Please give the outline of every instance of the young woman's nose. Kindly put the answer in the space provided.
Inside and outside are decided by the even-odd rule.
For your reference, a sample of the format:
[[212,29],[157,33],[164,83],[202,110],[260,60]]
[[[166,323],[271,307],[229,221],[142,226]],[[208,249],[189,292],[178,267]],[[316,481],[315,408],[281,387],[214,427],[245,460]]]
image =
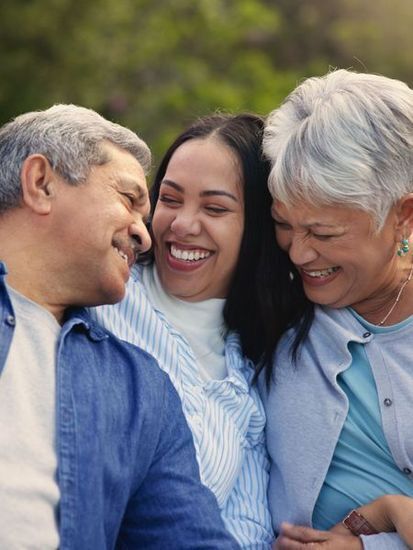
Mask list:
[[170,226],[171,231],[178,237],[184,238],[189,235],[198,235],[201,230],[201,224],[197,215],[192,212],[182,210],[177,213]]

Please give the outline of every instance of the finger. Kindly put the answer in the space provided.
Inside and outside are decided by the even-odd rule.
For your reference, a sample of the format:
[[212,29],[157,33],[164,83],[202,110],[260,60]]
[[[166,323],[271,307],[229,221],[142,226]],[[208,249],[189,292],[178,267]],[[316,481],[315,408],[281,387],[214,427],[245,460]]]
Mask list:
[[282,535],[277,538],[276,544],[273,548],[276,550],[309,550],[314,548],[313,543],[306,543],[294,540]]
[[313,529],[308,527],[293,525],[284,522],[281,526],[281,534],[286,537],[293,540],[306,543],[309,542],[326,542],[329,538],[329,533],[325,531],[321,531]]

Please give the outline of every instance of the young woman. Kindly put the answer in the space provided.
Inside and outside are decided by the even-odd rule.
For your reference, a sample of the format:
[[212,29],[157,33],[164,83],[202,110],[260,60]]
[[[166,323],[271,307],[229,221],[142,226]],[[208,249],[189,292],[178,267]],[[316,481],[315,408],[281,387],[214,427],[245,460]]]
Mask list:
[[[275,254],[274,261],[287,261],[278,256],[274,246],[269,194],[267,188],[268,164],[260,157],[263,123],[260,117],[248,114],[233,116],[219,114],[200,119],[176,139],[162,160],[152,188],[152,230],[154,245],[152,257],[133,271],[125,299],[118,305],[99,308],[93,313],[98,320],[120,337],[138,345],[156,357],[161,367],[168,373],[180,396],[184,412],[193,434],[202,480],[215,494],[226,526],[242,547],[269,548],[273,535],[267,501],[268,461],[264,443],[265,415],[256,388],[251,385],[254,373],[252,360],[258,360],[263,349],[266,324],[258,313],[257,302],[266,300],[260,293],[262,285],[255,275],[263,253]],[[294,299],[288,305],[294,311]],[[283,327],[277,326],[275,331],[282,332]]]

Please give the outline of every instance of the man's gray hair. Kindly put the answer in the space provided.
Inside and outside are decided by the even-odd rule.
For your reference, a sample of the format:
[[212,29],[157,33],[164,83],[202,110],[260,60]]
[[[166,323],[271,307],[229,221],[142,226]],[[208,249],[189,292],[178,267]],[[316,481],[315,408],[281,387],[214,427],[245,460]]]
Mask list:
[[357,73],[345,70],[335,70],[322,77],[309,78],[297,87],[286,99],[282,105],[268,116],[263,141],[264,154],[271,161],[272,167],[269,179],[269,188],[273,197],[290,206],[298,201],[304,201],[314,206],[337,205],[361,209],[372,215],[377,231],[381,228],[391,207],[404,195],[413,191],[413,91],[403,82],[378,75]]
[[147,174],[151,165],[151,153],[146,143],[130,130],[107,120],[93,110],[74,105],[59,104],[43,111],[38,111],[22,114],[0,128],[0,213],[20,205],[21,197],[20,174],[24,160],[31,154],[42,154],[47,158],[54,170],[66,180],[68,184],[77,185],[85,182],[92,165],[104,164],[110,159],[101,144],[107,141],[132,154]]

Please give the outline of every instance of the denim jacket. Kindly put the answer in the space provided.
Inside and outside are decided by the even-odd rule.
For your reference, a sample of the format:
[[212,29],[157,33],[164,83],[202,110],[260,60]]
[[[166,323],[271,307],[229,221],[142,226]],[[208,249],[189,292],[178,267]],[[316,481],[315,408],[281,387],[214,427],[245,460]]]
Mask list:
[[[83,309],[68,310],[58,341],[56,364],[56,418],[58,469],[58,480],[60,491],[59,520],[60,550],[75,550],[119,548],[232,549],[239,548],[224,528],[214,495],[201,484],[191,435],[181,410],[180,400],[168,378],[158,367],[155,360],[141,349],[121,341],[92,321]],[[4,264],[0,264],[0,379],[13,336],[16,321],[4,282],[6,271]]]

